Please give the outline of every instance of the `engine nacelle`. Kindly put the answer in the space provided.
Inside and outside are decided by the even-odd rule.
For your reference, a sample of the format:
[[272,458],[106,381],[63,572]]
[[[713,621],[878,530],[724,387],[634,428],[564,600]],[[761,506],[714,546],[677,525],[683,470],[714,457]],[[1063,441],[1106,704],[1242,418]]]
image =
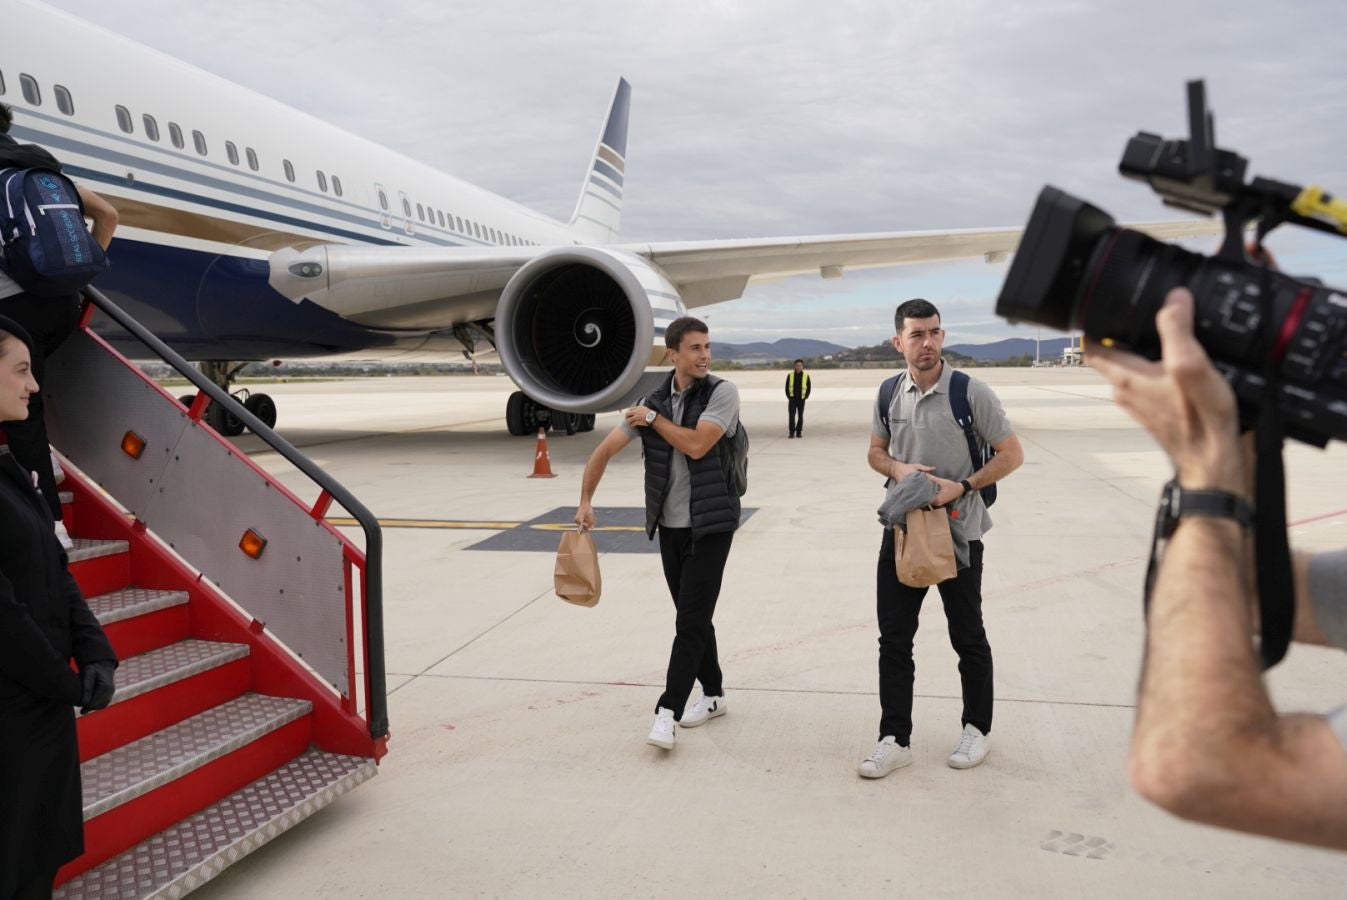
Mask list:
[[495,320],[496,347],[506,371],[527,396],[555,410],[587,413],[609,411],[628,405],[651,388],[652,379],[642,377],[647,366],[660,364],[665,354],[663,336],[667,325],[686,311],[676,287],[659,269],[638,255],[602,248],[578,246],[547,251],[520,268],[506,285],[497,306]]

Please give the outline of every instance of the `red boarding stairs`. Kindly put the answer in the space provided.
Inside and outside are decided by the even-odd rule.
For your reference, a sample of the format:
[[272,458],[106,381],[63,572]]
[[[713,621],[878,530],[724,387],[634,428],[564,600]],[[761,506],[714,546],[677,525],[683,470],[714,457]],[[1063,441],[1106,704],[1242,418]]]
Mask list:
[[[70,568],[121,659],[113,704],[78,720],[86,853],[60,870],[57,898],[180,897],[375,774],[388,737],[382,639],[380,531],[371,514],[325,473],[96,291],[88,291],[81,327],[49,362],[44,392],[52,441],[70,464],[62,488],[67,526],[76,540]],[[218,434],[204,420],[210,406],[231,413],[305,475],[317,498],[306,503]],[[87,326],[99,311],[192,381],[199,390],[189,409],[156,385]],[[364,528],[364,550],[325,521],[334,500]]]

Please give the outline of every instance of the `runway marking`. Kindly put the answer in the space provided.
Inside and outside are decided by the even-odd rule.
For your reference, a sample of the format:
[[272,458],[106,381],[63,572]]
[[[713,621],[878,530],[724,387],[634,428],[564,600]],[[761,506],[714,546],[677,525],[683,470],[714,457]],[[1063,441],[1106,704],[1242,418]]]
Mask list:
[[[532,530],[555,532],[576,530],[577,526],[572,523],[536,523],[521,521],[497,521],[447,520],[398,518],[378,519],[381,528],[433,529],[456,529],[506,531],[519,528],[526,528]],[[640,526],[598,526],[590,530],[597,532],[641,532],[645,529]],[[330,518],[326,521],[335,526],[358,526],[358,522],[351,518]]]

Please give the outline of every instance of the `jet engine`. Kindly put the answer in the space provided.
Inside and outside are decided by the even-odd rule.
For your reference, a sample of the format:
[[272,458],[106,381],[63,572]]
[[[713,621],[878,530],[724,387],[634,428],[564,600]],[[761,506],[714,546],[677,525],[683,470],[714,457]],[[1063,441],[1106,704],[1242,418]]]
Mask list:
[[606,248],[580,246],[546,251],[520,268],[508,282],[497,305],[494,328],[498,355],[511,378],[531,400],[556,410],[573,413],[593,413],[623,408],[651,390],[661,375],[643,378],[647,366],[660,364],[664,355],[663,330],[686,310],[677,289],[659,269],[640,256]]

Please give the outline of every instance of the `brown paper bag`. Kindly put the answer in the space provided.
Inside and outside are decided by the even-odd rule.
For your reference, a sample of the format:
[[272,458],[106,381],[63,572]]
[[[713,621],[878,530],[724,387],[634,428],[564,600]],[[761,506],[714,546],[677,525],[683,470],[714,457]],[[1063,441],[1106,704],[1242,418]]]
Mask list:
[[562,534],[554,568],[554,590],[559,597],[574,604],[591,607],[599,602],[601,591],[601,579],[596,548],[590,533],[569,531]]
[[927,587],[955,577],[957,569],[947,510],[942,509],[913,509],[906,513],[907,530],[905,535],[895,534],[896,546],[902,548],[896,552],[896,574],[902,584],[912,587]]

